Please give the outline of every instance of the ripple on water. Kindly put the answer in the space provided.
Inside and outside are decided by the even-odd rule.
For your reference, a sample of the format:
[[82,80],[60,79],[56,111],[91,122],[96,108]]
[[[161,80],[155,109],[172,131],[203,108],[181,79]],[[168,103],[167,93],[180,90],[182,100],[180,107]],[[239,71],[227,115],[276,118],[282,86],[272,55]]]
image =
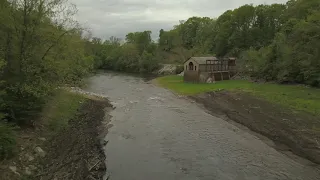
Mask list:
[[163,98],[159,97],[149,97],[148,100],[154,100],[163,102],[165,100]]

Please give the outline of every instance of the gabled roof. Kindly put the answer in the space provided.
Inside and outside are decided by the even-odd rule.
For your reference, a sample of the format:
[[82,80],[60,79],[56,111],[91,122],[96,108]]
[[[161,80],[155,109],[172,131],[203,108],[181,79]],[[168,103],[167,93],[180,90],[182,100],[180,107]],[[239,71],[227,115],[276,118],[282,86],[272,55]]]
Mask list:
[[218,60],[218,58],[211,56],[213,57],[191,57],[190,59],[194,60],[196,63],[201,64],[206,64],[206,61],[209,60]]

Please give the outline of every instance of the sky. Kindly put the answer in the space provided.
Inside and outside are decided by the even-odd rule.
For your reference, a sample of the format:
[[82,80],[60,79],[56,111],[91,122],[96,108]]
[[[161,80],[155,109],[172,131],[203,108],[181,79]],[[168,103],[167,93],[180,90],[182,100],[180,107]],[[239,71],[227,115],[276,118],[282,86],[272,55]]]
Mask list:
[[169,30],[173,28],[173,26],[179,24],[179,20],[186,20],[193,16],[208,17],[215,18],[217,17],[227,10],[234,9],[246,4],[252,4],[256,5],[261,4],[284,3],[289,0],[68,0],[77,6],[78,12],[75,18],[86,28],[87,28],[91,31],[93,36],[102,38],[103,39],[109,39],[112,35],[123,39],[127,33],[132,32],[148,30],[152,30],[152,38],[157,38],[160,29]]

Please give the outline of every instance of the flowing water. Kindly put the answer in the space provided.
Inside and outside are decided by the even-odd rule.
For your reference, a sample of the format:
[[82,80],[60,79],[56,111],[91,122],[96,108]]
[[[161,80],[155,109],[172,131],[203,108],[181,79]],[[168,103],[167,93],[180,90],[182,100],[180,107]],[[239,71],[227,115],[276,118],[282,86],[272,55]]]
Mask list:
[[320,180],[320,171],[316,168],[293,160],[289,157],[277,151],[266,144],[256,136],[231,124],[226,121],[208,114],[197,104],[176,95],[167,90],[146,82],[142,78],[117,74],[100,74],[90,79],[90,87],[86,90],[90,92],[107,96],[115,107],[111,113],[112,119],[112,125],[106,138],[109,142],[105,148],[107,159],[107,172],[111,180],[260,180],[275,179]]

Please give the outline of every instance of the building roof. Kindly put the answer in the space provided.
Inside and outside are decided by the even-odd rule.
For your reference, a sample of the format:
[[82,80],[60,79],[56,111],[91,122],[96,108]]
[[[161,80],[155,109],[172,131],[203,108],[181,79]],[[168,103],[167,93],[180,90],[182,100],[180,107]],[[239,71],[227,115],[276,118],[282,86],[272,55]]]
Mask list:
[[211,56],[213,57],[193,57],[189,58],[192,59],[199,64],[206,64],[206,61],[209,60],[218,60],[218,58]]
[[206,64],[206,61],[209,60],[219,60],[223,61],[230,60],[236,60],[236,58],[234,57],[230,57],[218,58],[213,56],[210,56],[206,57],[190,57],[189,59],[184,62],[184,63],[191,59],[193,60],[198,64]]

